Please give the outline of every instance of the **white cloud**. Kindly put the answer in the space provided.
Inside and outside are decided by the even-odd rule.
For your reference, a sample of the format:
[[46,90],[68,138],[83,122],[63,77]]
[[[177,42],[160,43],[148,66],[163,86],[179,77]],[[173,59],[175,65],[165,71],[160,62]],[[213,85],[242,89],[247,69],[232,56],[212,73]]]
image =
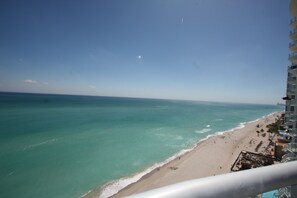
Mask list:
[[138,59],[142,59],[142,56],[140,55],[139,54]]
[[91,85],[89,85],[89,88],[93,89],[97,88],[95,86]]
[[37,81],[29,79],[23,81],[26,83],[33,84],[35,84],[37,83]]
[[41,82],[34,80],[30,79],[26,79],[25,81],[24,79],[24,83],[28,84],[32,84],[33,86],[33,84],[37,86],[46,86],[50,84],[47,82]]
[[183,24],[184,20],[184,18],[181,18],[181,24]]

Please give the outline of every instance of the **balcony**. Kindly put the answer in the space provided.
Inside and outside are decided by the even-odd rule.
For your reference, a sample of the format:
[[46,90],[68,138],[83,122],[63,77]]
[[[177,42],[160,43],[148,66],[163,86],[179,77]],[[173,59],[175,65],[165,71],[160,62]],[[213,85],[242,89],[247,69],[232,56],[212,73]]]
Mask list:
[[[291,89],[287,89],[286,93],[289,95],[295,94],[295,92]],[[290,102],[290,104],[291,104],[291,103]]]
[[288,67],[288,74],[292,76],[297,76],[297,69],[293,67],[296,67],[294,66],[290,66],[292,67]]
[[[295,86],[291,86],[289,87],[288,87],[286,91],[287,95],[295,95],[296,93],[296,86],[294,87]],[[293,83],[289,83],[288,81],[288,84],[293,85]]]
[[297,78],[295,77],[288,77],[288,79],[287,80],[289,84],[294,85],[296,84],[297,80]]
[[291,197],[291,187],[290,186],[288,187],[280,188],[278,193],[277,196],[282,198],[283,197],[288,197],[286,198]]
[[287,59],[293,63],[291,64],[297,64],[297,53],[291,53],[290,55],[289,53],[289,58]]
[[292,153],[296,153],[297,151],[297,144],[295,143],[289,143],[285,145],[284,146],[283,151]]
[[290,25],[293,30],[296,26],[297,28],[297,18],[295,17],[290,20]]
[[282,162],[283,163],[295,161],[297,160],[297,155],[294,153],[288,153],[286,154],[282,157],[281,163]]
[[296,70],[297,69],[297,65],[292,65],[287,68],[290,70]]
[[297,122],[297,118],[295,114],[291,115],[289,118],[289,122]]
[[[290,106],[297,106],[296,100],[295,99],[291,101]],[[297,121],[297,118],[296,119]]]
[[290,38],[293,40],[297,40],[297,29],[293,29],[295,30],[290,31]]
[[297,129],[295,128],[296,129],[291,129],[288,131],[290,134],[292,138],[292,140],[294,140],[295,142],[295,140],[297,137],[296,138],[297,133]]
[[294,41],[289,43],[289,47],[291,51],[297,52],[297,41]]

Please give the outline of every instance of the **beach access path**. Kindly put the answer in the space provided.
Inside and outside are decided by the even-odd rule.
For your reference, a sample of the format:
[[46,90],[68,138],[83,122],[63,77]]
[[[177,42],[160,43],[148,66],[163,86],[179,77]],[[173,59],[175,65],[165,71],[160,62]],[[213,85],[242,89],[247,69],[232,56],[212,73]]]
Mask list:
[[[280,113],[275,113],[273,114],[254,122],[248,123],[245,127],[229,132],[211,137],[204,141],[198,144],[196,148],[182,156],[159,168],[146,175],[137,182],[128,186],[112,197],[122,197],[133,194],[142,192],[156,188],[184,181],[194,179],[227,173],[231,172],[231,167],[242,150],[254,152],[259,144],[261,145],[258,149],[258,153],[264,152],[269,143],[270,134],[265,131],[267,131],[266,125],[275,122],[275,119],[282,114]],[[257,131],[261,131],[262,128],[265,132],[257,133]],[[267,133],[265,137],[260,134]],[[260,144],[262,140],[263,144]]]

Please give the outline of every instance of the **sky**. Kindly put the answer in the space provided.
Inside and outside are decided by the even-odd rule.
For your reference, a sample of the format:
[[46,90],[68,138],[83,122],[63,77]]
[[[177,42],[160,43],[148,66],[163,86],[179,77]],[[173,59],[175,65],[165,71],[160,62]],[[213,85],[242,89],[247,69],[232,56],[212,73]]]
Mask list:
[[0,4],[0,91],[86,95],[135,97],[230,102],[272,104],[278,103],[285,94],[289,51],[288,46],[290,41],[289,36],[290,27],[289,0],[97,0],[42,0],[30,1],[2,0]]

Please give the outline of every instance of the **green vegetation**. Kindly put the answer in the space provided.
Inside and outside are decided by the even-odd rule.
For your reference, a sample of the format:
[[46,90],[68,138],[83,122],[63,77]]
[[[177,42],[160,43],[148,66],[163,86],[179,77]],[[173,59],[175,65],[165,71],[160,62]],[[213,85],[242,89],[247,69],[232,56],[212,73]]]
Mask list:
[[275,122],[266,126],[268,128],[268,132],[274,133],[278,132],[278,129],[279,131],[282,127],[283,120],[282,117],[278,117],[275,121]]

